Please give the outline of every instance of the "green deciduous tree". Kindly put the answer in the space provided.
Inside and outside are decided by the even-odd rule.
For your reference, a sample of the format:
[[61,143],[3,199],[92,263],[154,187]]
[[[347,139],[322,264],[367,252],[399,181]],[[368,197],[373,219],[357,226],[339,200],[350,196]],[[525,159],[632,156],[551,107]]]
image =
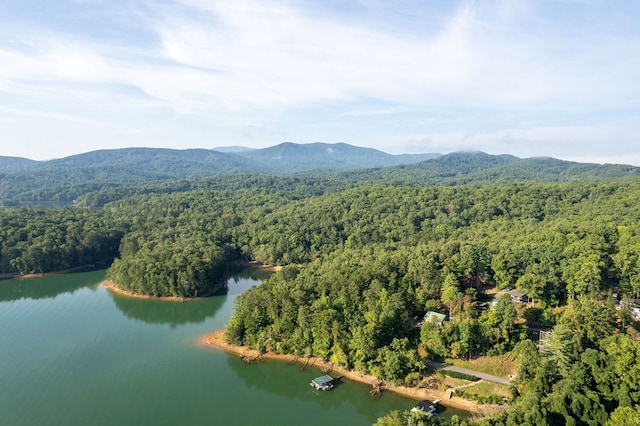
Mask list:
[[449,310],[449,315],[453,318],[453,308],[456,303],[462,300],[463,294],[459,290],[459,285],[455,277],[452,273],[448,273],[445,277],[442,285],[441,296],[440,300],[444,303],[448,304]]

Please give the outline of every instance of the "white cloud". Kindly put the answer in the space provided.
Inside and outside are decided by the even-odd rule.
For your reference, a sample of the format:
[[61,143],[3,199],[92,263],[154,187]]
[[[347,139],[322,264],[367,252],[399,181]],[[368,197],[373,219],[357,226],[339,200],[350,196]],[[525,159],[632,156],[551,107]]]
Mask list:
[[[502,0],[483,2],[462,1],[453,6],[449,3],[424,9],[422,3],[413,4],[411,20],[402,31],[402,22],[395,23],[396,32],[363,15],[352,19],[328,8],[322,13],[312,13],[302,1],[212,0],[177,0],[139,7],[124,19],[138,24],[139,31],[147,35],[143,43],[125,42],[127,37],[109,39],[82,33],[12,22],[11,18],[0,18],[0,104],[15,115],[91,123],[108,123],[115,128],[150,119],[148,115],[163,111],[162,118],[195,117],[203,133],[224,126],[240,140],[248,127],[271,128],[279,135],[291,133],[307,140],[319,140],[316,109],[323,110],[326,133],[349,142],[343,135],[363,134],[357,140],[375,139],[382,145],[381,135],[401,146],[427,140],[440,151],[463,149],[536,151],[548,149],[547,155],[570,155],[582,146],[590,152],[602,152],[598,147],[614,137],[620,146],[633,144],[634,123],[608,124],[608,117],[587,127],[584,116],[611,115],[615,109],[637,110],[640,106],[640,58],[640,33],[628,24],[615,26],[622,19],[618,15],[595,13],[591,9],[603,2],[564,3],[599,19],[555,14],[556,3]],[[423,116],[406,130],[399,127],[411,120],[397,120],[393,136],[384,126],[384,117]],[[504,111],[536,115],[536,125],[525,126],[509,121],[515,116]],[[348,131],[334,126],[327,111],[343,126],[359,126]],[[101,2],[100,14],[108,22],[108,2]],[[95,6],[92,2],[80,2],[76,13]],[[122,11],[112,10],[114,22],[122,18]],[[442,121],[458,126],[455,130],[443,127]],[[369,7],[367,2],[359,2],[360,9]],[[486,114],[491,125],[481,123]],[[254,144],[265,143],[255,135]]]
[[566,160],[587,163],[610,164],[618,164],[640,166],[640,152],[630,153],[631,154],[621,155],[579,155],[565,158]]
[[93,125],[101,125],[98,122],[81,116],[77,116],[72,114],[68,114],[36,110],[13,108],[8,108],[0,107],[0,111],[4,116],[6,122],[11,120],[10,116],[32,117],[72,122]]
[[[500,16],[491,13],[490,6],[481,8],[465,2],[452,14],[446,24],[432,35],[390,34],[370,28],[310,17],[283,3],[265,3],[247,1],[217,2],[191,0],[188,4],[197,5],[209,14],[207,19],[176,18],[160,25],[164,55],[186,66],[208,69],[212,72],[198,80],[198,86],[231,109],[289,108],[319,103],[367,98],[412,105],[432,105],[444,102],[509,105],[552,102],[567,104],[622,96],[629,90],[639,92],[633,70],[640,71],[640,64],[628,60],[623,68],[610,58],[612,46],[621,52],[629,52],[638,39],[616,38],[596,45],[577,40],[548,39],[510,26],[508,20],[501,22],[498,32],[491,29]],[[186,93],[193,92],[193,87],[183,86]],[[521,15],[511,19],[516,24]],[[606,77],[615,75],[615,81]]]
[[[551,40],[513,28],[508,24],[522,18],[513,7],[507,13],[504,6],[493,13],[490,7],[463,2],[451,15],[447,23],[432,35],[390,34],[371,28],[311,17],[284,2],[184,0],[183,4],[196,10],[158,17],[153,24],[161,43],[154,50],[144,52],[134,47],[103,45],[55,34],[32,33],[27,28],[19,35],[36,50],[26,53],[5,48],[0,52],[1,76],[6,81],[30,81],[40,85],[55,82],[131,85],[163,101],[177,112],[212,111],[243,111],[300,107],[326,102],[379,99],[398,104],[431,105],[447,102],[510,105],[547,102],[572,103],[621,95],[620,83],[628,83],[623,90],[639,92],[635,76],[640,69],[638,60],[627,60],[622,68],[607,58],[612,45],[623,52],[638,40],[615,39],[601,45],[579,46],[569,55],[558,55],[577,40]],[[491,29],[497,19],[502,20],[496,30]]]
[[603,163],[612,162],[616,159],[623,160],[623,163],[639,165],[640,146],[637,142],[637,136],[640,132],[640,120],[630,120],[623,123],[608,125],[560,126],[548,126],[521,128],[510,128],[493,131],[466,131],[436,132],[429,134],[404,136],[404,139],[397,138],[397,152],[449,152],[469,150],[479,150],[494,154],[512,154],[524,158],[542,156],[551,156],[567,160]]

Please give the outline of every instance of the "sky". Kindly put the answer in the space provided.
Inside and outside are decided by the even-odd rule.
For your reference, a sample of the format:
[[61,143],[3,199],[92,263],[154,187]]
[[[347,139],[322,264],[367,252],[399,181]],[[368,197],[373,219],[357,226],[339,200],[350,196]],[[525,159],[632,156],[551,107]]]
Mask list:
[[139,146],[185,149],[239,145],[258,148],[282,143],[343,142],[393,153],[444,153],[469,150],[526,157],[548,156],[575,161],[640,165],[640,2],[623,0],[231,0],[0,0],[0,155],[46,160],[95,150]]

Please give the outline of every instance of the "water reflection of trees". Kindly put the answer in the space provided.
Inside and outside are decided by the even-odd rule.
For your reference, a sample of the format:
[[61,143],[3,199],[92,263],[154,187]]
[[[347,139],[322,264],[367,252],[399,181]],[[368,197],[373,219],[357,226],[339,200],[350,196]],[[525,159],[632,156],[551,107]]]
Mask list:
[[255,268],[243,266],[244,265],[229,265],[229,280],[232,282],[237,282],[241,280],[246,279],[258,281],[262,281],[268,278],[272,273],[271,271],[263,270]]
[[[194,300],[182,302],[132,298],[130,297],[113,295],[113,300],[117,308],[127,317],[136,320],[151,324],[168,324],[172,327],[192,323],[202,323],[208,318],[213,317],[224,303],[224,298],[216,297],[205,298],[200,300]],[[226,295],[226,287],[218,295]]]
[[115,295],[112,296],[114,302],[117,307],[126,317],[152,324],[168,324],[172,327],[190,323],[202,323],[208,318],[213,317],[225,302],[226,298],[221,296],[242,293],[251,286],[259,284],[261,280],[269,276],[270,272],[260,271],[253,268],[239,267],[231,270],[229,276],[223,286],[214,294],[210,297],[182,302],[141,299]]
[[0,281],[0,302],[11,301],[22,299],[32,299],[36,300],[41,299],[54,298],[62,294],[69,293],[73,293],[78,290],[98,283],[104,279],[104,270],[97,270],[95,271],[50,275],[39,277],[24,279],[13,279]]

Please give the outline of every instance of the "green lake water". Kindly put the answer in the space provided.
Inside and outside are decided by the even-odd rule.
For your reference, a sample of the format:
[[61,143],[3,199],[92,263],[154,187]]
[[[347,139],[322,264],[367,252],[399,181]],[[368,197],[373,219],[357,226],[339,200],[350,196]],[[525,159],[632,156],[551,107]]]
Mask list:
[[276,361],[262,361],[246,364],[238,358],[210,348],[198,347],[198,336],[224,327],[231,315],[235,297],[265,277],[252,270],[244,270],[228,280],[226,290],[213,297],[183,303],[136,299],[114,295],[98,284],[104,279],[104,270],[27,279],[0,281],[0,425],[370,425],[391,409],[409,409],[416,402],[388,393],[375,400],[369,395],[367,386],[346,380],[330,392],[316,392],[308,385],[310,379],[323,373],[318,370]]

